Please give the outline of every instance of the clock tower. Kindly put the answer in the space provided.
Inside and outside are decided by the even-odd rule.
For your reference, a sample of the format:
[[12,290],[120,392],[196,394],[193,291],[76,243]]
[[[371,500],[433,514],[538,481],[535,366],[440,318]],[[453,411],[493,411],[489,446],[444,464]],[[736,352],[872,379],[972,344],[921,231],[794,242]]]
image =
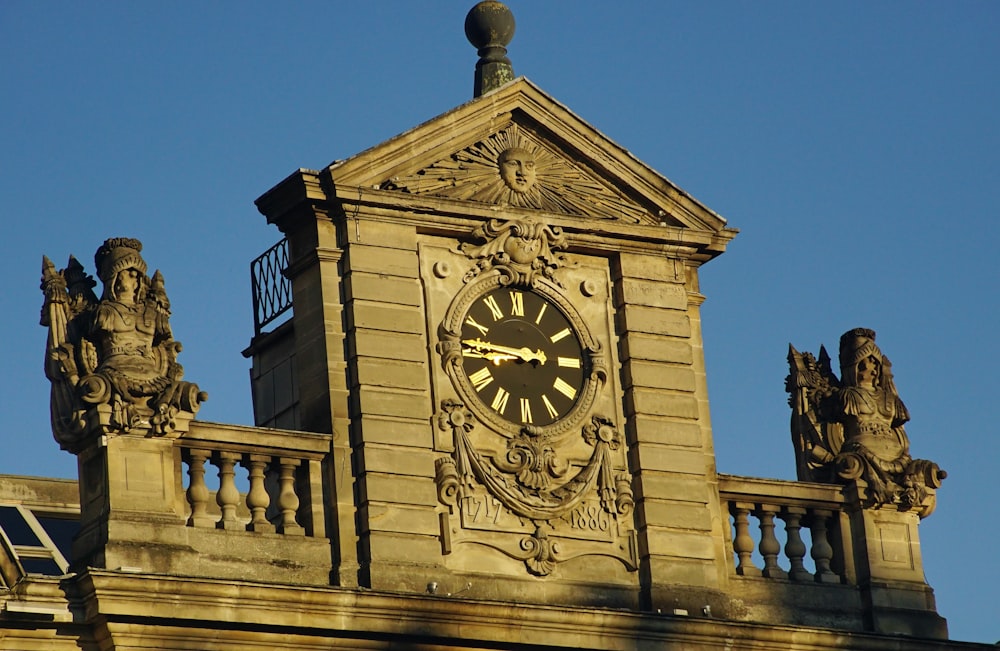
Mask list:
[[270,255],[282,274],[273,287],[290,291],[273,311],[291,306],[292,317],[267,332],[259,329],[250,347],[257,425],[333,433],[328,503],[335,584],[401,592],[453,594],[524,603],[650,608],[726,609],[728,515],[721,510],[713,452],[700,327],[699,267],[721,253],[736,233],[726,221],[617,145],[525,78],[515,78],[504,52],[514,28],[485,29],[480,22],[510,18],[487,1],[472,12],[465,31],[481,55],[473,100],[384,143],[319,170],[300,169],[259,198],[256,206],[286,238]]

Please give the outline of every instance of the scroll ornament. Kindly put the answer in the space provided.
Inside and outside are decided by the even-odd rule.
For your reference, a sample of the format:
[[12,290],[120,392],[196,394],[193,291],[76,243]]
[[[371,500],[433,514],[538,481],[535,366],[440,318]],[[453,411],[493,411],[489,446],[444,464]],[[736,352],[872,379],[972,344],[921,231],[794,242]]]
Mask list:
[[634,505],[628,472],[615,472],[612,455],[622,444],[622,436],[608,419],[596,415],[583,429],[584,440],[593,447],[593,452],[583,468],[567,481],[561,481],[568,473],[569,465],[558,458],[554,449],[530,429],[525,427],[520,436],[508,441],[507,455],[502,459],[490,459],[476,449],[468,436],[474,427],[471,413],[460,403],[445,400],[438,418],[439,427],[452,433],[455,451],[452,456],[439,458],[436,463],[436,479],[439,501],[452,507],[471,494],[477,485],[481,486],[511,513],[532,523],[536,530],[520,541],[520,554],[509,554],[525,562],[530,573],[541,576],[549,575],[560,560],[558,540],[550,536],[553,521],[567,516],[581,505],[585,499],[596,492],[603,510],[615,518],[629,516]]
[[832,373],[829,354],[821,346],[818,361],[811,353],[801,353],[790,346],[788,358],[791,371],[785,383],[793,413],[791,425],[799,479],[804,481],[853,483],[860,488],[862,508],[877,508],[891,503],[901,510],[917,509],[921,517],[929,515],[934,509],[934,491],[947,475],[935,462],[910,457],[909,440],[903,426],[909,419],[909,413],[896,391],[890,362],[875,343],[875,331],[858,327],[841,336],[839,356],[841,375],[839,379]]
[[492,219],[473,231],[473,236],[487,241],[480,245],[467,243],[462,246],[462,251],[477,263],[465,276],[466,283],[485,271],[495,268],[504,275],[504,283],[531,287],[537,277],[543,277],[562,287],[553,274],[559,267],[567,264],[565,257],[555,252],[566,246],[566,240],[561,228],[530,221]]
[[141,253],[142,243],[132,238],[110,238],[95,253],[95,264],[104,289],[100,300],[93,292],[96,282],[72,255],[66,268],[58,271],[48,257],[43,257],[41,289],[45,297],[40,322],[48,329],[44,372],[51,383],[51,420],[54,437],[65,450],[79,451],[95,424],[102,433],[145,430],[152,435],[170,435],[177,430],[179,420],[192,418],[208,395],[195,384],[182,380],[183,369],[176,359],[182,345],[174,339],[169,325],[170,305],[159,270],[150,279]]

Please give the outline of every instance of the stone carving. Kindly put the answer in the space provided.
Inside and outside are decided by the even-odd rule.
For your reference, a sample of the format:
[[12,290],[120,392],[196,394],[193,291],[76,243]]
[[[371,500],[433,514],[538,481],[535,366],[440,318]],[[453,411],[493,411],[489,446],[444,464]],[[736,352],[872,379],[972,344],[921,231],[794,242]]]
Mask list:
[[896,391],[889,361],[875,344],[875,331],[858,327],[847,332],[840,339],[840,380],[832,372],[828,352],[821,346],[818,361],[811,353],[800,353],[790,346],[788,358],[790,370],[786,383],[792,409],[792,436],[796,449],[798,478],[805,481],[855,483],[863,506],[870,509],[893,503],[901,510],[917,509],[924,518],[934,508],[934,491],[947,475],[934,462],[911,458],[908,439],[903,426],[909,419],[909,413]]
[[381,184],[380,188],[485,203],[589,217],[655,225],[661,221],[648,209],[617,191],[562,157],[555,154],[515,123],[506,128],[414,173],[394,177]]
[[[436,463],[436,481],[440,503],[458,509],[464,500],[481,500],[484,494],[496,503],[494,514],[502,510],[520,522],[525,531],[514,546],[496,542],[486,543],[511,557],[524,562],[529,572],[541,576],[549,575],[559,562],[579,555],[564,552],[556,535],[560,529],[587,528],[588,517],[596,523],[591,529],[609,531],[614,523],[615,529],[632,532],[624,522],[634,506],[629,473],[616,469],[613,454],[623,446],[623,437],[610,420],[596,415],[582,430],[582,438],[592,449],[590,458],[567,480],[571,465],[559,458],[555,447],[533,428],[525,427],[519,436],[508,441],[507,454],[502,458],[492,458],[476,449],[469,435],[475,427],[472,415],[462,404],[454,401],[444,401],[437,417],[438,426],[445,431],[451,431],[455,450],[451,456],[439,458]],[[622,559],[630,569],[635,569],[634,555]],[[593,499],[597,504],[588,508],[584,502]]]
[[51,418],[54,437],[66,449],[75,451],[95,425],[104,433],[146,428],[153,435],[169,435],[178,428],[178,420],[191,419],[207,396],[195,384],[181,380],[184,371],[176,359],[182,345],[173,339],[169,324],[170,306],[159,270],[149,277],[139,241],[131,238],[110,238],[95,253],[95,264],[104,289],[99,301],[91,289],[97,284],[73,256],[65,269],[58,271],[48,257],[43,257],[41,288],[45,297],[40,323],[49,330],[44,371],[51,382]]
[[501,178],[512,191],[523,194],[527,192],[534,186],[536,178],[536,162],[534,153],[526,149],[518,147],[512,147],[503,151],[498,157],[498,165]]
[[[473,230],[472,236],[485,242],[481,244],[463,243],[460,250],[474,263],[463,276],[464,287],[458,292],[448,308],[440,326],[437,350],[441,356],[443,367],[466,403],[476,405],[475,391],[460,371],[464,357],[462,331],[470,305],[491,290],[501,287],[530,289],[559,308],[579,337],[585,359],[586,379],[572,410],[553,424],[544,426],[546,437],[553,437],[571,432],[592,406],[600,389],[607,381],[607,364],[603,348],[564,292],[565,287],[556,276],[557,270],[573,265],[571,261],[557,251],[566,245],[562,229],[529,220],[502,221],[494,219]],[[519,429],[489,410],[474,407],[481,420],[508,436],[517,436]]]
[[473,230],[473,237],[486,240],[485,244],[479,245],[464,243],[461,248],[465,254],[476,261],[476,265],[465,275],[464,282],[469,282],[484,271],[495,268],[504,275],[505,284],[534,286],[536,277],[541,276],[561,286],[553,274],[559,266],[567,264],[565,257],[554,252],[565,247],[566,241],[561,228],[529,221],[503,221],[494,219]]

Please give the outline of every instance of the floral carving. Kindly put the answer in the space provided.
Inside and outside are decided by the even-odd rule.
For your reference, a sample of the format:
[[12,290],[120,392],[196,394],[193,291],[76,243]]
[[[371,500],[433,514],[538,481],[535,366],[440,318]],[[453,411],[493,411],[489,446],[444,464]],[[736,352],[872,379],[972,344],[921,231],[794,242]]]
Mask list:
[[862,507],[873,508],[892,503],[901,510],[920,509],[921,516],[929,515],[934,506],[933,492],[947,475],[934,462],[911,458],[908,439],[903,426],[909,419],[909,413],[896,390],[889,360],[875,343],[875,331],[858,327],[841,336],[839,358],[842,376],[838,379],[831,369],[830,357],[821,346],[818,360],[810,353],[800,353],[790,346],[788,359],[791,371],[785,382],[793,411],[792,432],[796,450],[799,479],[810,481],[854,483],[860,488]]
[[45,369],[52,386],[52,424],[54,436],[65,449],[76,450],[96,418],[101,430],[126,432],[134,428],[146,429],[153,435],[168,435],[177,429],[179,416],[193,417],[207,396],[194,384],[182,380],[183,369],[176,360],[182,346],[174,339],[169,325],[170,305],[159,270],[147,277],[147,266],[141,255],[142,243],[132,238],[110,238],[98,249],[94,260],[104,289],[99,301],[92,290],[96,283],[73,256],[65,269],[58,271],[48,258],[43,258],[41,289],[44,295],[41,323],[49,328]]

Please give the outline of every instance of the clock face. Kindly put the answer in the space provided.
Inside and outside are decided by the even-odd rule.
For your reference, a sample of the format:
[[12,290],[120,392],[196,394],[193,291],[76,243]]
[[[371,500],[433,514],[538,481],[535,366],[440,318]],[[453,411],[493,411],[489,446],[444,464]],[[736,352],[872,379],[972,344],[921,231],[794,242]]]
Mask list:
[[587,364],[579,337],[570,322],[555,304],[537,293],[517,287],[501,287],[490,291],[475,300],[464,317],[461,333],[462,367],[469,382],[482,403],[505,420],[524,425],[544,426],[554,423],[571,411],[583,389]]

